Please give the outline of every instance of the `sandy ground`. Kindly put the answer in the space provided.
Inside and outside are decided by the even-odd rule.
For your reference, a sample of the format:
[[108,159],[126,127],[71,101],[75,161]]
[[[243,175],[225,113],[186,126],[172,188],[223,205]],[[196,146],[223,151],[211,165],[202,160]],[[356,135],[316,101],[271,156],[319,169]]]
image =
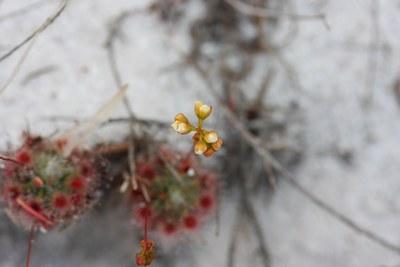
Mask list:
[[[357,222],[394,243],[400,245],[400,142],[399,107],[396,103],[392,90],[393,84],[400,74],[400,2],[393,0],[300,0],[295,2],[297,12],[307,14],[321,11],[326,13],[330,31],[319,21],[302,21],[294,41],[283,52],[296,71],[300,83],[296,86],[282,73],[277,81],[268,101],[282,105],[294,99],[299,103],[301,110],[304,158],[295,173],[298,180],[313,192]],[[17,146],[22,129],[29,127],[34,133],[49,134],[69,128],[71,124],[63,122],[52,122],[45,118],[53,115],[83,118],[89,116],[116,91],[111,74],[104,45],[110,20],[126,8],[145,6],[147,1],[72,0],[60,18],[38,38],[21,70],[9,88],[0,98],[0,148],[5,149],[9,144]],[[256,204],[273,260],[273,267],[361,267],[400,266],[400,257],[356,234],[319,209],[287,185],[281,184],[268,205],[261,200]],[[195,98],[209,99],[201,83],[193,74],[163,73],[162,69],[180,60],[175,48],[186,49],[189,44],[185,23],[178,27],[163,26],[151,16],[138,16],[126,21],[124,28],[124,41],[118,44],[118,60],[124,82],[131,84],[128,94],[134,110],[140,116],[169,121],[177,111],[189,111]],[[134,266],[132,252],[135,244],[126,210],[105,205],[107,212],[93,211],[76,224],[61,233],[55,232],[40,236],[35,244],[32,266],[97,266]],[[215,236],[212,223],[197,236],[185,242],[186,249],[180,247],[171,249],[170,254],[177,258],[180,266],[224,266],[234,207],[225,201],[222,208],[222,228],[219,236]],[[0,55],[6,51],[30,32],[55,10],[58,5],[49,1],[24,15],[0,20]],[[26,233],[14,227],[2,212],[0,222],[0,267],[22,266],[25,253]],[[254,255],[253,236],[243,236],[236,266],[262,266]],[[94,140],[123,137],[128,129],[124,127],[112,127],[94,133]],[[0,85],[8,77],[24,49],[0,64]],[[0,17],[27,4],[31,1],[18,1],[0,0]],[[44,75],[29,80],[30,73],[42,69],[49,71]],[[190,9],[195,17],[199,12],[199,5],[193,4]],[[113,116],[125,115],[121,106],[115,109]],[[350,160],[343,160],[343,154],[350,155]]]

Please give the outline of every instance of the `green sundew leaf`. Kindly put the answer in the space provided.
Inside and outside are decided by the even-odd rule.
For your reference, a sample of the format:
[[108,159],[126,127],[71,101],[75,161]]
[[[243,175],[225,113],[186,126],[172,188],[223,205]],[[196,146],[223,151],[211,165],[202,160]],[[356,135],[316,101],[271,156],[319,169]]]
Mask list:
[[34,172],[40,177],[43,179],[44,179],[48,178],[44,176],[45,172],[44,171],[47,165],[47,163],[49,159],[48,155],[44,153],[37,153],[39,154],[35,154],[33,158],[34,160],[34,165],[33,163],[34,168]]
[[37,158],[35,166],[35,170],[39,177],[49,182],[53,183],[55,188],[62,189],[65,182],[68,178],[76,173],[76,168],[69,162],[59,155],[54,152],[48,152],[37,155]]
[[42,188],[45,190],[46,194],[47,197],[51,196],[54,192],[55,190],[51,187],[47,185],[44,185]]
[[181,187],[182,193],[182,194],[184,197],[186,203],[186,207],[190,207],[189,208],[194,205],[198,197],[199,193],[199,187],[195,180],[194,180],[190,177],[186,176],[185,175],[183,180],[185,181],[184,186]]
[[160,213],[161,212],[163,208],[163,204],[162,201],[158,200],[157,200],[153,202],[153,208],[158,212],[156,213]]
[[50,207],[52,203],[51,203],[53,199],[52,200],[53,193],[52,191],[48,191],[47,197],[43,199],[43,203],[46,207]]
[[72,172],[70,173],[66,173],[62,176],[60,177],[56,183],[56,187],[60,189],[65,189],[65,184],[68,178],[70,178],[74,173]]
[[33,190],[31,183],[29,182],[25,183],[22,185],[22,187],[23,191],[26,192],[32,192],[32,188]]
[[44,187],[38,188],[37,193],[36,195],[40,198],[44,198],[42,199],[46,198],[46,197],[48,194],[47,188],[43,186]]

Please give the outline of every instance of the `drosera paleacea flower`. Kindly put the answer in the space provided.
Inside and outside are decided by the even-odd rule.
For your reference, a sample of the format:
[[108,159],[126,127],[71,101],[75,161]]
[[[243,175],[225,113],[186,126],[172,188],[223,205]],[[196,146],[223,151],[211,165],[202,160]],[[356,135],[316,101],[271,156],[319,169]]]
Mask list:
[[193,146],[195,154],[202,155],[208,157],[213,155],[217,151],[221,148],[223,142],[221,138],[217,132],[204,129],[203,126],[203,121],[209,117],[212,112],[212,106],[204,104],[200,101],[196,101],[194,107],[194,111],[198,121],[196,128],[183,113],[178,113],[175,117],[174,121],[171,126],[175,131],[183,135],[185,135],[194,132],[193,139]]
[[215,174],[200,167],[197,163],[193,155],[173,150],[163,145],[159,151],[150,156],[145,156],[138,158],[136,166],[137,174],[137,180],[141,183],[146,186],[149,197],[148,203],[139,189],[132,191],[133,214],[140,226],[146,221],[150,230],[154,231],[158,236],[166,238],[192,232],[200,228],[214,209],[215,203],[217,183]]
[[172,125],[171,125],[173,129],[177,132],[181,134],[187,134],[195,130],[195,128],[189,121],[186,116],[182,113],[178,113],[175,117],[175,119]]

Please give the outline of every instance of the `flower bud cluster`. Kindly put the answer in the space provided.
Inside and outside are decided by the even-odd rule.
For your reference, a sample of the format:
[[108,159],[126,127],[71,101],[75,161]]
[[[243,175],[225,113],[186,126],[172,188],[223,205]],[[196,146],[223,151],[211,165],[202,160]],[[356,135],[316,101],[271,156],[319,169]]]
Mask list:
[[193,146],[195,154],[202,155],[208,157],[212,155],[221,148],[223,142],[221,138],[216,131],[211,130],[207,130],[203,128],[203,121],[209,117],[212,112],[212,107],[208,105],[204,104],[200,101],[196,101],[194,107],[194,111],[198,120],[197,127],[194,126],[183,113],[178,113],[175,117],[175,119],[171,126],[177,132],[184,135],[194,132],[193,139]]

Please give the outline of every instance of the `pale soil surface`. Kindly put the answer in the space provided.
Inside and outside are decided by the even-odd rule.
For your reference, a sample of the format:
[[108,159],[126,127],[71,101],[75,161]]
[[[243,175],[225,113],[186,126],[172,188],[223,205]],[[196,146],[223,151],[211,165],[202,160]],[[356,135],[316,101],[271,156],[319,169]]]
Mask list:
[[[269,101],[280,106],[295,99],[300,106],[301,132],[304,137],[302,162],[295,170],[296,178],[310,190],[360,224],[400,246],[400,108],[397,104],[392,90],[395,80],[400,77],[400,0],[323,0],[297,0],[295,5],[298,13],[325,12],[330,28],[329,32],[320,21],[308,20],[300,22],[299,33],[283,53],[297,73],[300,85],[296,87],[282,74],[274,83],[279,90],[272,90]],[[34,133],[49,134],[69,128],[71,123],[48,121],[47,116],[71,116],[79,119],[89,116],[116,91],[110,71],[104,46],[109,22],[125,8],[146,6],[146,1],[72,0],[60,18],[38,38],[20,72],[5,93],[0,96],[0,146],[3,151],[9,145],[18,146],[21,131],[29,127]],[[268,206],[262,198],[256,204],[272,257],[273,267],[394,267],[400,265],[400,256],[392,253],[356,234],[319,209],[283,182],[278,187]],[[153,16],[141,15],[127,20],[123,28],[124,41],[118,43],[117,58],[124,82],[131,84],[128,94],[134,111],[140,116],[168,121],[179,111],[190,111],[194,100],[211,98],[204,89],[204,85],[192,72],[163,72],[164,68],[180,60],[177,48],[185,50],[189,47],[186,20],[179,26],[170,27],[162,24]],[[41,235],[34,246],[32,266],[77,266],[81,267],[134,266],[132,254],[136,245],[126,210],[105,204],[105,212],[98,208],[64,231]],[[181,259],[179,266],[226,266],[226,254],[234,210],[228,198],[222,205],[221,231],[219,236],[214,236],[215,226],[212,222],[182,247],[171,249],[172,256]],[[23,15],[0,21],[0,55],[21,40],[54,11],[57,5],[52,3],[42,5]],[[0,227],[0,267],[23,266],[27,234],[13,225],[5,215],[1,212]],[[240,240],[237,266],[262,266],[255,256],[254,237],[245,235],[248,229],[243,229],[244,234]],[[94,133],[94,140],[117,139],[127,134],[127,128],[123,126],[103,129]],[[23,49],[0,64],[0,85],[8,78]],[[0,16],[26,5],[31,1],[0,0]],[[374,23],[371,2],[379,4],[379,15]],[[198,4],[191,4],[191,12],[194,18],[201,12]],[[31,73],[46,68],[46,73],[33,79],[28,78]],[[126,116],[121,104],[114,111],[112,116]],[[365,107],[363,99],[369,99],[371,103]],[[347,160],[338,155],[347,153]]]

